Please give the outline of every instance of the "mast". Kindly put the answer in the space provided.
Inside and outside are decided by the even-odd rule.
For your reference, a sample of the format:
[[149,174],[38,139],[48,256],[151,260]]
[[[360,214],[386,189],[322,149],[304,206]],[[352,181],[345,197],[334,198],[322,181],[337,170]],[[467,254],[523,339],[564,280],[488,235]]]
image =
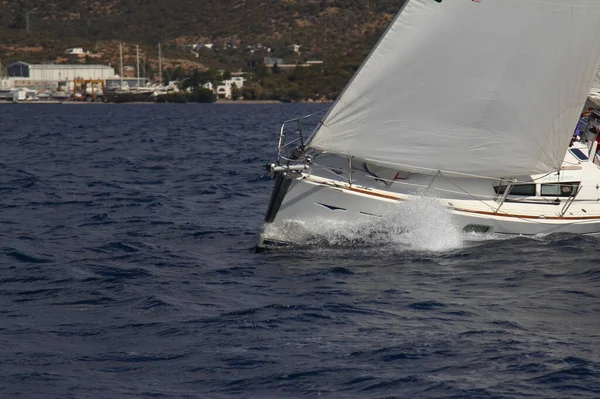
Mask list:
[[29,35],[31,30],[30,27],[30,14],[35,10],[30,10],[25,14],[26,18],[26,31],[27,35]]
[[122,49],[122,45],[120,42],[119,46],[120,52],[120,81],[121,79],[120,85],[121,90],[123,87],[123,56]]
[[136,45],[136,54],[137,72],[137,88],[140,88],[140,74],[139,55],[139,47],[140,46]]
[[161,45],[159,41],[158,46],[158,56],[159,78],[160,85],[163,85],[162,72],[162,62]]

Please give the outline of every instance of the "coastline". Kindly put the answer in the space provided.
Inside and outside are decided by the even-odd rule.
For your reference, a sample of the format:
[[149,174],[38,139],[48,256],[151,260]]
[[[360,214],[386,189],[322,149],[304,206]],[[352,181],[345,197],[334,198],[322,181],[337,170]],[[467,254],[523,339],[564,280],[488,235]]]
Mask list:
[[247,104],[251,103],[260,104],[278,104],[282,103],[281,101],[273,100],[218,100],[213,103],[214,104]]
[[306,100],[291,102],[286,102],[275,100],[218,100],[212,104],[280,104],[297,103],[316,104],[314,103],[322,104],[333,103],[333,101],[304,101]]
[[[165,104],[201,104],[236,105],[243,104],[241,105],[262,104],[284,104],[289,103],[275,100],[220,100],[210,103],[196,103],[192,102],[182,103],[172,103],[146,102],[140,101],[116,103],[117,102],[96,102],[74,101],[36,100],[38,101],[20,101],[16,102],[10,101],[0,101],[0,105],[3,104],[63,104],[72,105],[70,104],[85,105],[110,104],[116,104],[120,105],[125,104],[154,104],[158,105]],[[332,101],[297,101],[296,103],[301,103],[312,104],[317,103],[321,104],[332,103]]]

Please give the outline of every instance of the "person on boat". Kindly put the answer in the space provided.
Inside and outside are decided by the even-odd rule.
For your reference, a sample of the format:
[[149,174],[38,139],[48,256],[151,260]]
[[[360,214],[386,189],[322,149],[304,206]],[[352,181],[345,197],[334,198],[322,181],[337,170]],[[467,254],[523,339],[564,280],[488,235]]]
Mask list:
[[591,108],[586,108],[582,113],[578,122],[573,136],[578,141],[580,140],[581,136],[587,132],[589,124],[589,119],[591,112]]
[[581,117],[585,118],[589,118],[590,115],[592,110],[592,107],[588,107],[582,112]]
[[592,122],[590,118],[593,109],[591,107],[587,107],[581,114],[577,124],[571,141],[568,147],[571,147],[575,141],[581,141],[582,137],[585,139],[588,131],[591,131]]

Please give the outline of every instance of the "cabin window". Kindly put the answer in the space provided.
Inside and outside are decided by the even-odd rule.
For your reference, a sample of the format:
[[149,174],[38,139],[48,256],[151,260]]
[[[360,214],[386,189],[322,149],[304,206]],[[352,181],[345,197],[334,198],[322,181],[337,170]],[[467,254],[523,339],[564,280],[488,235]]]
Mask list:
[[515,185],[512,189],[509,194],[511,195],[530,196],[535,196],[536,194],[536,185],[534,184],[524,184],[520,185]]
[[577,191],[579,186],[579,182],[565,183],[543,184],[541,186],[541,196],[553,196],[568,197],[575,194]]
[[[536,196],[536,184],[516,184],[511,190],[509,194],[519,196]],[[506,190],[507,185],[500,186],[493,186],[497,194],[504,194],[505,188]]]
[[578,159],[581,161],[586,161],[589,159],[581,150],[572,148],[569,151]]

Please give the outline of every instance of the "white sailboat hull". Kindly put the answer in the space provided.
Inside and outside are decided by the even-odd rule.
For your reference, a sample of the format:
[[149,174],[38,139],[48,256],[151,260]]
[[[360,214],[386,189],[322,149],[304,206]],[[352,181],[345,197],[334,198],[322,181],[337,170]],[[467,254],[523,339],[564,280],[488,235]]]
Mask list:
[[[307,232],[299,231],[301,225],[311,226],[310,234],[318,234],[319,226],[330,224],[358,224],[367,222],[373,224],[382,223],[402,201],[421,201],[421,197],[371,190],[341,184],[308,178],[296,178],[292,182],[289,190],[274,221],[264,225],[259,244],[260,248],[282,243],[291,244],[302,244]],[[559,233],[593,234],[600,233],[600,204],[587,202],[574,204],[568,215],[560,216],[560,211],[565,204],[551,205],[532,205],[504,204],[498,212],[493,212],[492,207],[500,205],[494,201],[489,201],[484,204],[478,201],[439,199],[440,205],[447,209],[458,229],[467,232],[471,231],[496,234],[531,235]]]
[[[329,226],[359,226],[363,224],[389,226],[389,218],[402,225],[403,221],[394,217],[394,213],[407,202],[434,201],[451,215],[452,222],[458,231],[498,234],[529,235],[560,233],[593,234],[600,233],[600,189],[595,186],[600,180],[600,167],[590,161],[576,171],[562,171],[562,179],[576,180],[582,184],[580,193],[575,198],[555,197],[541,198],[532,196],[530,200],[503,200],[494,192],[492,181],[485,179],[453,177],[449,178],[415,174],[401,181],[397,180],[389,186],[366,171],[353,170],[352,182],[341,177],[344,173],[341,168],[337,170],[340,176],[326,177],[325,173],[315,174],[316,168],[292,176],[282,202],[271,221],[264,224],[259,241],[259,248],[283,244],[303,244],[308,236],[318,235],[320,230]],[[540,179],[538,184],[547,183],[552,184],[552,175]],[[344,162],[340,158],[328,163],[339,166]],[[412,207],[414,211],[428,212],[427,208]],[[575,162],[567,157],[569,166]],[[336,166],[330,166],[328,170],[334,170]]]

